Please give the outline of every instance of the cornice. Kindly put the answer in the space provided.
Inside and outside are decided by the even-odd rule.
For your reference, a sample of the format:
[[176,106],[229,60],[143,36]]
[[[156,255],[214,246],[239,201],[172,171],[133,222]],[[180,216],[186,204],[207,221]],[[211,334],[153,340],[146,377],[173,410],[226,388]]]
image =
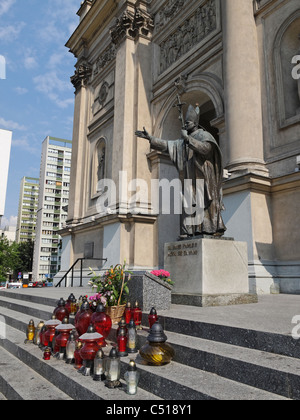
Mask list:
[[93,38],[95,33],[102,29],[102,30],[107,27],[114,17],[122,2],[121,0],[97,0],[92,6],[90,10],[82,20],[76,29],[67,42],[65,46],[73,53],[75,57],[79,56],[82,49],[82,40],[89,41]]

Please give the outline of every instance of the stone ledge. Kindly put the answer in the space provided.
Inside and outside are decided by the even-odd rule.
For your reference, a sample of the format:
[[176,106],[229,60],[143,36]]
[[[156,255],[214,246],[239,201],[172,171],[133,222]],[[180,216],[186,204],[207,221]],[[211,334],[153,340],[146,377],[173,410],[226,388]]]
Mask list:
[[226,306],[244,304],[252,304],[258,302],[258,296],[255,294],[232,294],[210,295],[204,295],[182,294],[178,294],[174,293],[172,296],[172,304],[186,305],[191,306],[203,307],[222,306]]

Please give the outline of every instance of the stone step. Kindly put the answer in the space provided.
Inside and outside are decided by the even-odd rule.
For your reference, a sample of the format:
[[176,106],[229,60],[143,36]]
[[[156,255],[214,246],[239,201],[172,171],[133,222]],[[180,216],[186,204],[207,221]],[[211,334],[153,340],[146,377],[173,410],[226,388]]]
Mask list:
[[[85,377],[81,375],[75,370],[73,366],[68,365],[63,361],[59,361],[52,357],[50,361],[43,361],[43,352],[36,346],[32,344],[24,344],[24,333],[12,327],[7,329],[5,338],[0,338],[0,349],[9,353],[12,367],[16,357],[25,368],[33,370],[43,377],[47,385],[59,388],[58,394],[56,394],[54,399],[61,396],[61,399],[86,400],[111,400],[134,401],[141,400],[146,401],[157,400],[161,400],[161,398],[141,388],[136,396],[130,396],[126,394],[125,389],[124,380],[122,389],[108,390],[103,383],[94,382],[91,377]],[[11,374],[15,377],[10,380],[13,384],[10,389],[15,389],[16,385],[13,379],[18,380],[22,388],[27,382],[20,381],[20,377],[17,369]],[[32,398],[22,398],[26,400]],[[68,396],[64,399],[65,394]]]
[[[280,334],[273,331],[265,331],[208,322],[208,320],[202,321],[199,318],[195,320],[191,319],[187,319],[187,315],[182,314],[182,308],[175,305],[174,311],[164,311],[159,314],[159,319],[165,331],[181,334],[184,330],[184,335],[214,341],[230,344],[241,347],[249,348],[290,357],[300,358],[300,347],[297,341],[289,334]],[[0,291],[0,307],[16,310],[21,313],[27,314],[42,320],[50,319],[59,297],[64,297],[66,300],[72,289],[65,289],[64,288],[51,291],[58,297],[49,297],[50,291],[41,289],[35,291],[29,294],[19,292],[5,291]],[[143,325],[148,325],[148,314],[143,313]],[[76,289],[78,296],[81,290],[85,294],[88,289]],[[188,308],[194,316],[193,310],[198,311],[195,307]],[[237,307],[229,309],[237,311]],[[291,326],[292,315],[289,322]],[[245,305],[250,308],[253,305]],[[205,308],[209,310],[214,308]]]
[[52,384],[11,354],[2,348],[0,346],[0,364],[1,368],[0,375],[0,391],[5,398],[11,400],[70,400],[71,398],[66,394],[65,394]]
[[[8,352],[44,377],[58,387],[71,398],[77,400],[87,399],[91,400],[98,399],[119,401],[124,400],[136,401],[145,400],[173,400],[177,401],[184,400],[286,400],[284,397],[227,379],[214,374],[174,362],[162,367],[145,366],[138,355],[136,362],[141,375],[138,393],[136,396],[128,396],[123,389],[109,390],[101,383],[95,383],[91,378],[79,375],[73,367],[53,358],[48,363],[42,359],[42,351],[32,344],[24,344],[24,333],[13,328],[8,328],[5,340],[0,338],[0,345]],[[123,376],[131,357],[126,356],[122,361],[122,374]],[[107,348],[104,353],[109,353]]]
[[[168,338],[168,342],[174,347],[176,355],[174,361],[179,364],[193,368],[208,372],[241,383],[258,388],[265,391],[279,394],[288,398],[300,399],[300,388],[299,384],[300,378],[297,372],[300,372],[300,360],[250,349],[242,348],[224,343],[193,337],[171,332],[167,332]],[[14,327],[23,333],[23,338],[25,338],[25,334],[28,323],[32,316],[4,307],[0,307],[0,315],[6,320],[7,328]],[[144,330],[138,332],[139,340],[139,348],[145,343],[148,335],[148,329],[144,327]],[[116,342],[115,327],[109,338],[111,341]],[[33,318],[36,326],[40,319],[38,318]],[[49,316],[53,311],[49,310]]]
[[[256,389],[261,395],[270,394],[266,398],[287,398],[300,399],[300,387],[299,379],[300,365],[298,343],[288,334],[284,334],[286,323],[280,329],[277,319],[278,334],[271,328],[264,330],[260,329],[256,330],[247,328],[249,324],[260,326],[261,321],[251,318],[253,308],[251,304],[246,307],[218,309],[214,315],[219,324],[208,322],[215,308],[207,308],[199,313],[199,308],[189,307],[188,315],[193,315],[194,320],[188,319],[187,313],[182,314],[184,308],[176,308],[158,315],[168,337],[168,342],[174,347],[176,354],[172,367],[174,371],[168,379],[168,369],[164,367],[166,378],[161,375],[162,369],[148,372],[145,366],[139,366],[143,371],[141,382],[145,379],[144,387],[147,391],[147,375],[151,373],[151,382],[158,384],[159,392],[159,397],[170,399],[163,387],[171,389],[172,394],[179,398],[181,394],[185,395],[189,392],[201,399],[216,397],[212,391],[206,394],[203,390],[198,390],[184,384],[180,387],[173,381],[170,385],[170,378],[176,378],[176,368],[181,373],[191,368],[193,377],[194,371],[213,379],[211,383],[218,381],[229,381],[233,388],[236,384]],[[22,332],[24,341],[26,329],[29,321],[32,317],[36,324],[41,320],[49,320],[59,297],[67,298],[71,289],[50,290],[41,289],[14,291],[5,291],[0,294],[0,322],[3,318],[8,330],[12,327]],[[148,334],[145,326],[143,331],[139,332],[139,346],[143,345]],[[240,328],[232,317],[239,313],[243,315],[247,321],[239,319]],[[298,299],[294,299],[290,308],[291,314],[297,306]],[[215,315],[219,312],[229,315],[224,321]],[[80,294],[86,294],[84,289],[76,289],[76,296]],[[143,314],[143,324],[148,325],[147,314]],[[114,330],[109,338],[115,342]],[[239,399],[240,395],[234,391],[234,398]],[[255,306],[256,311],[259,313],[261,306]],[[285,321],[289,321],[288,313]],[[125,367],[126,359],[122,359]],[[284,298],[284,308],[287,303]],[[155,388],[149,391],[155,393]],[[178,380],[180,384],[180,374]]]

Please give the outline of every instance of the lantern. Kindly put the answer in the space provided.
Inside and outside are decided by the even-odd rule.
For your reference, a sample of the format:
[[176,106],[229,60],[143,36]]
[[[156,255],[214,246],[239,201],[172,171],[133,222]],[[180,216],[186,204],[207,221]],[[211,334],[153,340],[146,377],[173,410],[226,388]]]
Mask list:
[[106,347],[107,345],[106,341],[105,340],[108,336],[110,332],[112,325],[112,321],[109,315],[106,314],[104,305],[100,302],[97,307],[96,312],[92,315],[91,319],[91,323],[94,327],[96,332],[97,332],[104,338],[98,343],[100,347]]
[[71,303],[73,299],[74,298],[75,298],[74,294],[72,293],[71,293],[67,300],[65,304],[65,306],[70,316],[71,312]]
[[132,310],[130,302],[127,302],[124,314],[126,324],[129,324],[130,321],[132,316]]
[[106,379],[105,374],[105,357],[102,349],[99,349],[94,360],[94,368],[93,373],[94,371],[93,380],[96,381],[103,381]]
[[84,362],[84,369],[80,372],[85,376],[90,376],[93,368],[93,363],[97,353],[99,349],[99,347],[97,343],[102,336],[98,333],[97,333],[92,325],[90,325],[86,333],[78,338],[83,342],[83,346],[80,352],[80,355]]
[[75,297],[74,296],[71,300],[70,309],[71,312],[70,313],[71,315],[75,315],[77,312],[77,302]]
[[155,308],[153,307],[151,310],[149,316],[148,314],[148,319],[150,330],[152,326],[158,319],[158,316]]
[[148,343],[143,346],[139,353],[145,362],[146,361],[149,365],[157,366],[161,366],[170,363],[175,354],[173,349],[170,345],[166,343],[167,337],[164,333],[163,329],[160,323],[157,321],[151,328],[149,336],[147,337]]
[[81,355],[80,357],[80,352],[83,346],[83,343],[80,341],[76,341],[75,348],[74,356],[75,362],[75,369],[80,370],[78,369],[82,368],[83,362]]
[[74,332],[72,331],[69,336],[69,338],[66,347],[66,363],[68,364],[72,364],[75,362],[74,355],[76,347],[76,343],[75,336]]
[[56,309],[54,310],[53,315],[55,315],[56,319],[63,321],[64,318],[67,317],[69,318],[69,313],[67,309],[66,308],[66,303],[62,297],[58,302],[57,305]]
[[120,358],[117,351],[115,347],[113,347],[110,352],[109,356],[106,362],[106,373],[107,379],[105,383],[105,386],[111,389],[115,388],[120,387],[122,386],[120,380],[120,373],[121,369]]
[[52,342],[55,335],[56,329],[57,326],[61,324],[61,321],[60,321],[56,319],[51,319],[45,323],[46,329],[47,329],[43,336],[42,343],[45,347],[51,347],[52,349]]
[[45,325],[43,321],[40,321],[40,322],[37,327],[36,326],[35,333],[33,343],[38,346],[40,345],[40,333],[43,326]]
[[118,325],[119,325],[119,326],[116,332],[116,336],[118,336],[119,332],[121,327],[124,327],[127,333],[128,329],[127,331],[127,324],[125,318],[126,317],[122,317],[122,318]]
[[51,349],[48,347],[46,347],[44,351],[43,358],[44,360],[49,361],[51,357]]
[[29,325],[28,323],[26,335],[25,344],[32,343],[34,343],[33,342],[35,335],[35,328],[34,321],[32,320],[30,320]]
[[56,338],[56,342],[55,340],[56,347],[60,349],[59,350],[56,356],[59,360],[61,360],[65,359],[66,353],[66,348],[71,331],[74,329],[74,325],[68,323],[68,318],[64,318],[63,323],[56,327],[56,331],[59,331],[59,335]]
[[136,395],[137,393],[137,388],[140,376],[140,374],[137,370],[136,364],[132,359],[129,364],[128,370],[126,372],[124,376],[124,378],[126,382],[126,393],[130,395]]
[[127,336],[128,338],[127,345],[127,349],[128,353],[132,354],[133,353],[137,353],[137,336],[136,327],[133,319],[131,319],[130,323],[129,323]]
[[86,333],[89,326],[91,322],[92,312],[90,309],[89,303],[87,301],[82,304],[80,311],[81,311],[78,318],[76,314],[75,321],[75,326],[80,336]]
[[142,319],[142,311],[139,307],[139,304],[137,300],[135,303],[135,306],[132,311],[132,317],[134,320],[136,327],[138,330],[142,329],[141,325]]
[[40,332],[39,339],[40,342],[39,347],[41,349],[43,349],[44,345],[43,346],[44,336],[47,331],[47,327],[44,325],[43,325]]
[[119,331],[118,338],[117,336],[118,348],[119,356],[122,357],[124,357],[128,355],[127,350],[127,342],[128,340],[126,331],[124,327],[121,327]]

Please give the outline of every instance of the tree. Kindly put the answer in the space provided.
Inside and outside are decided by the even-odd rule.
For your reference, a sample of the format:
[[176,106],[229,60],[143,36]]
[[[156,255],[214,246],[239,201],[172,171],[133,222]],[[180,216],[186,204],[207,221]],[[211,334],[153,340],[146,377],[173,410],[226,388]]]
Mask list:
[[6,281],[7,277],[7,273],[8,273],[15,270],[16,268],[16,263],[18,262],[19,258],[18,244],[14,242],[10,244],[6,237],[0,239],[0,282],[2,282]]
[[17,247],[18,249],[18,259],[16,262],[15,267],[14,269],[18,272],[32,272],[33,257],[34,247],[34,242],[30,240],[28,241],[19,243]]

